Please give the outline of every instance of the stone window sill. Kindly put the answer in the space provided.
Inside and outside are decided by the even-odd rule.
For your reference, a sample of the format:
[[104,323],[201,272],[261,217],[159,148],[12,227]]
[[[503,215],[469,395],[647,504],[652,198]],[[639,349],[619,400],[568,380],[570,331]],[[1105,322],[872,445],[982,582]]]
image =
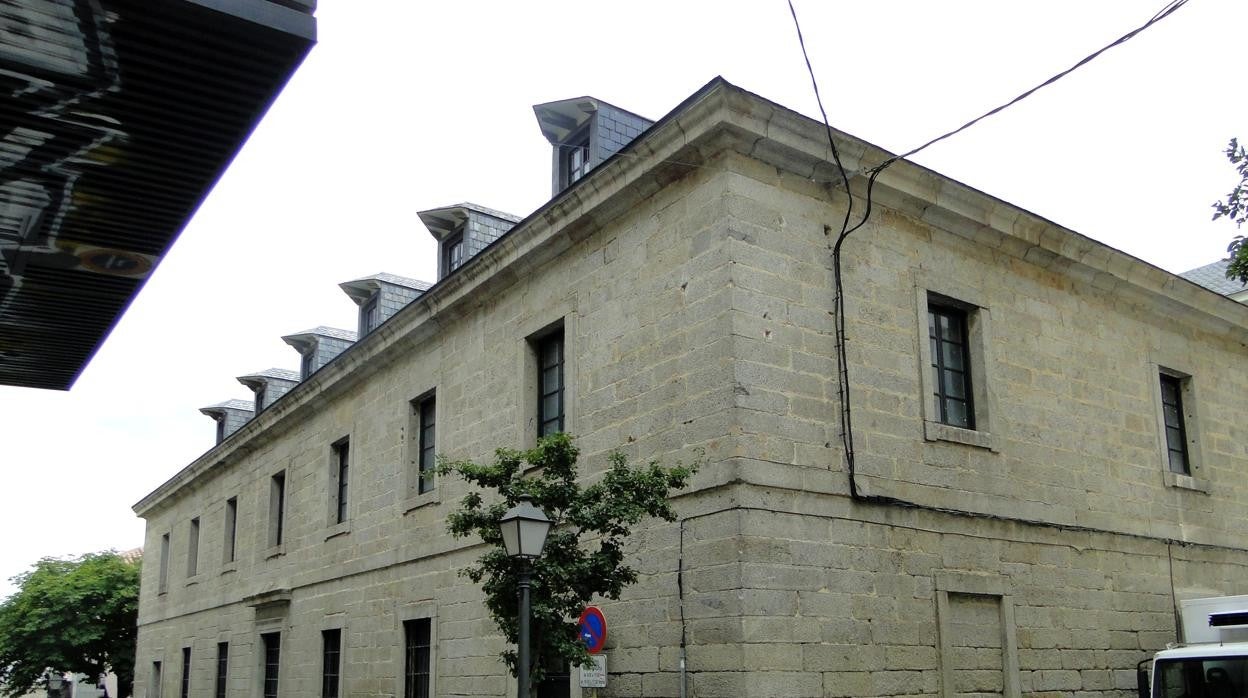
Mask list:
[[990,450],[994,452],[1000,451],[992,434],[988,432],[965,429],[937,422],[924,420],[924,436],[927,441],[946,441]]
[[431,491],[408,497],[402,502],[402,506],[403,514],[405,515],[417,509],[427,506],[440,503],[439,489],[435,486]]
[[197,574],[187,578],[185,582],[185,586],[189,587],[198,584],[202,579],[201,575]]
[[273,559],[281,556],[285,554],[284,543],[272,547],[265,551],[264,556],[266,560]]
[[224,564],[221,571],[222,575],[234,572],[237,570],[237,561],[231,561]]
[[1199,479],[1191,476],[1169,471],[1163,471],[1164,480],[1167,487],[1190,490],[1207,494],[1210,492],[1210,485],[1207,480]]
[[350,521],[343,521],[329,527],[325,533],[325,540],[327,541],[333,538],[346,535],[350,533]]

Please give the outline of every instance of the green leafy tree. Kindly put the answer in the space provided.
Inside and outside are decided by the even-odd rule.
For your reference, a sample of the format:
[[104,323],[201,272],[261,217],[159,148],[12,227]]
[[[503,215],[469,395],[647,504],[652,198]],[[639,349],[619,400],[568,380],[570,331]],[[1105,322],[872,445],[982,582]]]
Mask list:
[[76,673],[97,678],[111,671],[117,675],[121,698],[128,697],[133,683],[140,567],[138,561],[128,561],[112,551],[87,555],[74,559],[41,559],[31,570],[12,578],[19,590],[0,605],[0,694],[13,697],[25,694],[36,686],[45,684],[47,672]]
[[[438,466],[441,474],[453,473],[484,489],[496,491],[500,498],[492,504],[485,504],[480,491],[471,491],[448,517],[448,529],[455,537],[480,536],[489,549],[473,564],[459,573],[483,587],[488,611],[511,646],[518,638],[518,564],[507,556],[498,527],[499,518],[522,497],[527,497],[554,521],[542,555],[532,566],[531,675],[536,686],[546,666],[584,665],[589,661],[585,646],[579,640],[576,618],[594,595],[617,600],[623,588],[637,580],[637,571],[624,563],[623,547],[632,527],[647,516],[674,522],[675,514],[667,495],[686,486],[697,465],[665,467],[655,460],[634,468],[619,451],[609,454],[610,467],[601,479],[583,488],[576,480],[578,451],[567,434],[558,434],[542,438],[536,448],[526,451],[499,449],[492,465],[444,461]],[[517,655],[511,648],[501,655],[514,677],[517,670]]]
[[[1240,177],[1240,181],[1226,197],[1224,201],[1218,201],[1213,204],[1214,211],[1213,220],[1223,217],[1231,218],[1239,228],[1248,218],[1248,154],[1235,138],[1231,138],[1225,153]],[[1243,235],[1235,235],[1227,249],[1230,263],[1226,273],[1227,278],[1248,283],[1248,246]]]

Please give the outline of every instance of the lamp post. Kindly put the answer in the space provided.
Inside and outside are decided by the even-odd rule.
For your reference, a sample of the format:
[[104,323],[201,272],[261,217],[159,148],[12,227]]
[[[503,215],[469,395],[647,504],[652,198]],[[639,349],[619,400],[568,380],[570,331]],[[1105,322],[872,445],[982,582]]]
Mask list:
[[500,530],[508,556],[520,562],[518,585],[519,606],[518,623],[518,665],[517,670],[518,698],[530,698],[529,666],[530,662],[530,604],[531,562],[541,555],[547,535],[552,523],[543,511],[533,506],[529,497],[520,497],[518,503],[504,514],[499,521]]

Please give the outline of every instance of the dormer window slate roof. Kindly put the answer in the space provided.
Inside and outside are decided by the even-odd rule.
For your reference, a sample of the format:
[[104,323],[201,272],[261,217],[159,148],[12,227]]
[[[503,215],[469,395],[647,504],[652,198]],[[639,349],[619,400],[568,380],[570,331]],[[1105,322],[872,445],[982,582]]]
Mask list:
[[327,364],[356,342],[357,332],[323,326],[319,326],[312,329],[282,337],[283,341],[297,350],[302,356],[301,379],[305,379]]
[[255,413],[259,413],[282,397],[299,383],[300,377],[297,372],[285,369],[271,368],[263,371],[237,377],[238,381],[253,391],[256,398],[254,405]]
[[533,108],[543,134],[552,145],[552,195],[557,195],[628,144],[655,122],[592,97],[580,97],[535,105]]
[[409,303],[424,293],[431,285],[423,281],[386,273],[380,273],[338,284],[360,308],[357,336],[362,337],[378,327]]
[[217,444],[222,441],[240,428],[254,416],[254,405],[251,401],[232,399],[202,408],[200,412],[214,419],[217,423]]
[[465,263],[512,228],[522,219],[513,215],[474,204],[465,202],[455,205],[423,211],[417,214],[439,244],[439,279],[443,278]]

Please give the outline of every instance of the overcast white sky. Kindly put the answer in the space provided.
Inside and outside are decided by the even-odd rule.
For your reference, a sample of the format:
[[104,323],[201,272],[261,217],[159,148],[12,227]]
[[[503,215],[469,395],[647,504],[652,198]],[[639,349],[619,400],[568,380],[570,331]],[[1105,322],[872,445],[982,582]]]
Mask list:
[[[69,393],[0,388],[0,413],[11,498],[0,510],[0,579],[22,572],[40,557],[139,546],[144,530],[130,506],[213,444],[214,426],[197,408],[232,397],[251,398],[233,377],[272,366],[297,369],[297,354],[278,337],[320,324],[354,329],[356,307],[336,284],[381,270],[433,281],[436,249],[415,212],[466,200],[525,216],[549,198],[549,146],[538,130],[530,105],[589,94],[656,120],[715,75],[810,116],[818,114],[785,1],[633,0],[629,3],[323,0],[317,14],[321,40],[86,371]],[[1032,98],[915,158],[920,163],[1173,272],[1221,258],[1234,226],[1210,220],[1210,204],[1235,184],[1222,150],[1230,136],[1248,137],[1248,98],[1239,81],[1243,53],[1238,29],[1248,25],[1248,3],[1238,0],[1194,0],[1170,18]],[[894,0],[795,0],[832,125],[899,153],[1012,97],[1150,18],[1165,0],[1035,0],[1031,2]]]

